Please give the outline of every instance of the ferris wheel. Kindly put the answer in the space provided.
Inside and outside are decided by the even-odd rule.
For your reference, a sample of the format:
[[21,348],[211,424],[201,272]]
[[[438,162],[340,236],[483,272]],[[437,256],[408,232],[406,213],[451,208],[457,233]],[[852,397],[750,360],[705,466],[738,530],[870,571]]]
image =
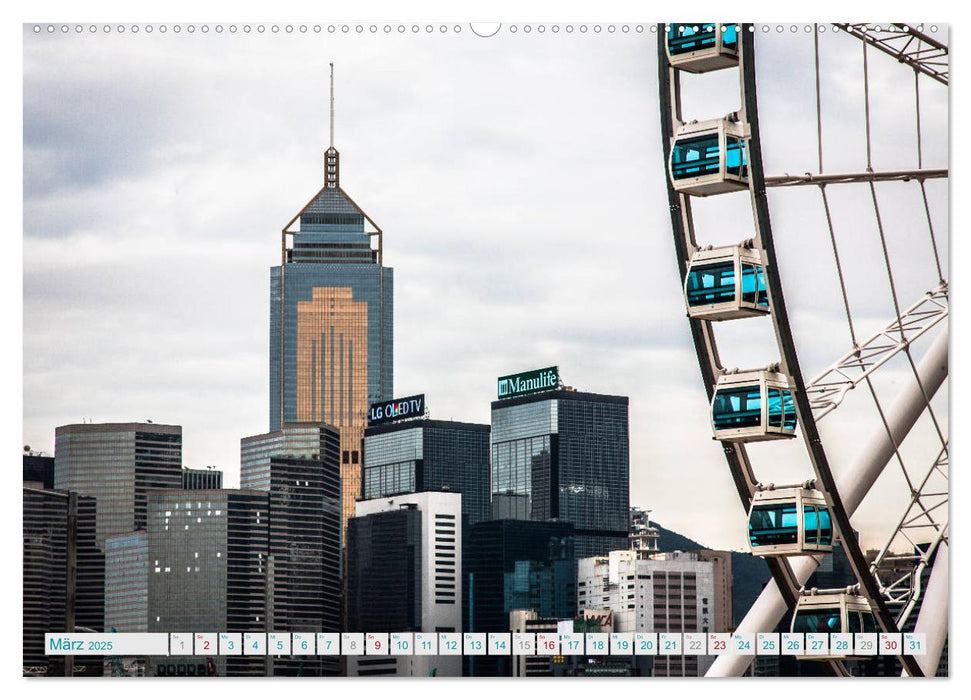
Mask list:
[[[754,24],[678,23],[658,26],[658,69],[662,139],[673,233],[691,332],[710,405],[712,434],[721,443],[738,496],[748,516],[748,540],[753,554],[764,558],[773,577],[739,626],[738,632],[772,632],[789,612],[792,632],[860,633],[914,631],[926,635],[926,648],[899,648],[898,659],[906,676],[935,675],[947,637],[948,593],[948,441],[946,416],[937,415],[932,400],[948,375],[948,274],[928,196],[928,181],[948,178],[947,167],[926,167],[922,130],[921,91],[948,85],[948,48],[919,26],[848,24],[812,27],[815,86],[815,173],[765,175],[756,80],[755,44],[760,33]],[[770,218],[773,188],[815,188],[825,222],[814,234],[825,251],[839,288],[840,316],[845,318],[845,345],[832,348],[830,365],[805,376],[796,350],[815,357],[821,348],[797,348],[784,293],[796,283],[783,279]],[[862,48],[861,108],[865,116],[865,159],[854,172],[824,171],[824,127],[821,113],[820,35],[827,31]],[[877,333],[863,334],[853,315],[845,237],[839,236],[831,201],[832,188],[855,187],[853,195],[873,213],[875,260],[869,263],[889,291],[891,315]],[[872,62],[889,57],[900,64],[899,86],[912,74],[916,132],[913,166],[881,171],[873,166]],[[878,195],[878,183],[908,183],[923,204],[921,233],[913,232],[913,245],[925,246],[935,264],[924,274],[919,298],[903,298],[900,272],[887,248],[887,199]],[[890,463],[901,472],[905,504],[875,557],[865,558],[850,519]],[[713,231],[696,229],[691,203],[742,190],[750,194],[754,236],[730,245],[710,245]],[[817,425],[834,417],[854,389],[870,398],[872,420],[853,459],[833,460],[833,441],[824,441]],[[682,113],[682,86],[708,72],[732,80],[737,67],[740,109],[727,115]],[[764,348],[766,364],[748,369],[731,369],[731,357],[721,357],[715,335],[736,324],[770,324],[776,345]],[[767,466],[759,447],[786,441],[802,445],[806,459],[805,478],[787,486],[759,481]],[[838,540],[857,583],[841,589],[806,589],[807,580]],[[847,664],[860,652],[851,645],[815,657],[835,675],[851,675]],[[707,675],[743,675],[754,656],[719,656]],[[904,369],[906,381],[896,382],[889,402],[879,378],[891,366]],[[906,451],[904,441],[919,420],[933,437]],[[815,338],[829,352],[837,338]]]

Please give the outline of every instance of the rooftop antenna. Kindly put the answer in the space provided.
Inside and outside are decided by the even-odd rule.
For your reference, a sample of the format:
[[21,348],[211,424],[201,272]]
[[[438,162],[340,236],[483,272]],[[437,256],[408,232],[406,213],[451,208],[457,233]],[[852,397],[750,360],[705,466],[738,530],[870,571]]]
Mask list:
[[339,155],[334,145],[334,63],[330,62],[330,145],[325,154],[325,187],[331,189],[335,189],[339,187]]
[[334,148],[334,64],[332,61],[330,64],[330,148]]

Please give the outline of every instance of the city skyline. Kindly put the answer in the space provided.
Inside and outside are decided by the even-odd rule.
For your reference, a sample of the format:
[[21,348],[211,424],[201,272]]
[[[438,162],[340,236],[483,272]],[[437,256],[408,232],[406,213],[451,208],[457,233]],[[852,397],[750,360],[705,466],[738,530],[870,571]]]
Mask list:
[[[396,268],[395,395],[426,392],[432,418],[486,423],[498,375],[556,364],[566,383],[591,392],[625,395],[631,398],[631,502],[655,509],[659,521],[715,548],[741,548],[744,524],[718,445],[710,440],[704,391],[692,352],[670,235],[657,123],[654,34],[639,35],[480,38],[464,35],[405,37],[287,37],[287,51],[274,37],[113,37],[25,37],[24,441],[53,454],[53,427],[87,418],[100,422],[151,419],[184,426],[185,466],[212,464],[225,471],[227,486],[239,483],[239,437],[263,432],[266,421],[267,266],[276,258],[279,229],[322,183],[320,163],[327,140],[326,63],[337,63],[337,137],[344,187],[384,227],[386,264]],[[767,172],[813,170],[813,136],[778,155],[801,83],[781,84],[768,60],[762,110]],[[822,329],[842,338],[838,309],[816,301],[811,279],[797,264],[809,252],[796,235],[779,241],[798,343]],[[800,61],[800,79],[811,75],[811,37],[775,38],[767,36],[766,55]],[[947,159],[946,128],[933,128],[939,93],[926,92],[925,159]],[[811,375],[847,350],[846,340],[824,348],[799,346],[806,373]],[[857,107],[852,78],[830,66],[839,116]],[[851,456],[855,424],[873,426],[850,402],[848,419],[834,437]],[[860,325],[878,327],[887,321],[887,309],[864,294]],[[946,260],[946,183],[927,186],[938,216]],[[776,226],[802,231],[793,209],[773,208]],[[133,77],[150,67],[165,68],[144,92]],[[883,81],[898,68],[874,58],[872,70]],[[829,58],[860,47],[821,42]],[[861,529],[885,516],[871,510],[854,519]],[[903,283],[917,289],[927,276],[914,273]],[[856,202],[842,201],[841,217],[854,215]],[[698,478],[685,479],[684,462],[698,468]],[[391,71],[381,58],[388,51],[399,60]],[[229,88],[209,96],[207,80]],[[882,121],[882,136],[895,136],[894,124]],[[758,346],[739,355],[759,363]],[[698,225],[713,219],[699,206]],[[828,242],[814,230],[814,246]]]

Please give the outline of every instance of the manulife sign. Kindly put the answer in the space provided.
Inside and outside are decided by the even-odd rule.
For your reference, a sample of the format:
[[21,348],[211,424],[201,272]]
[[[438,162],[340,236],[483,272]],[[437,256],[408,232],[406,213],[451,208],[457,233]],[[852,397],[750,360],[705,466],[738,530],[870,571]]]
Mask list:
[[554,389],[559,385],[558,366],[553,366],[498,378],[498,398],[505,398]]

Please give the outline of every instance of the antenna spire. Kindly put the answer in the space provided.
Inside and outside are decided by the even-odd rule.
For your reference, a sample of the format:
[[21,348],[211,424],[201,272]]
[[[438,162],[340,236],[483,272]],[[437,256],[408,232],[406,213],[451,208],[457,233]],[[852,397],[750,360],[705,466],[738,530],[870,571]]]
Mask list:
[[339,155],[334,145],[334,63],[330,62],[330,145],[325,154],[325,187],[332,189],[339,188]]
[[330,64],[330,147],[334,148],[334,64],[332,61]]

